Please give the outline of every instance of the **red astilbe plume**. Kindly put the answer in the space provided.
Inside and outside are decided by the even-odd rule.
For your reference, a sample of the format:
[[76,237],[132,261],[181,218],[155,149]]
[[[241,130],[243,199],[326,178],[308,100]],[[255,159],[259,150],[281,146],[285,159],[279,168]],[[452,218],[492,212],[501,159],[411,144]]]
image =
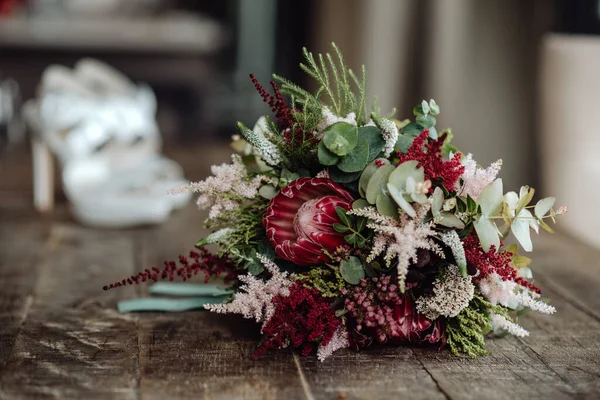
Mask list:
[[275,81],[269,81],[273,89],[274,95],[268,93],[253,74],[249,74],[252,82],[265,103],[268,103],[274,113],[278,124],[283,127],[283,136],[286,141],[295,145],[299,145],[306,141],[315,142],[315,134],[310,134],[306,138],[301,127],[295,119],[294,114],[301,111],[292,109],[285,101],[279,87]]
[[292,285],[289,290],[289,296],[283,296],[279,295],[273,299],[276,308],[272,316],[262,328],[263,338],[262,344],[255,353],[254,358],[265,354],[269,351],[286,347],[301,348],[301,356],[306,356],[318,346],[319,342],[323,347],[330,342],[340,323],[339,319],[335,317],[335,313],[328,300],[321,296],[315,288],[306,288],[298,282]]
[[419,162],[419,166],[423,166],[425,176],[434,182],[442,185],[449,191],[454,191],[456,183],[464,172],[464,167],[460,161],[460,153],[455,154],[451,160],[444,161],[442,155],[442,147],[447,135],[446,133],[435,140],[431,140],[425,145],[429,134],[429,130],[424,130],[419,136],[415,138],[407,153],[397,152],[399,160],[397,165],[407,161],[415,160]]
[[537,293],[541,293],[540,289],[523,278],[517,276],[517,270],[513,267],[510,264],[513,253],[507,251],[503,252],[497,252],[494,245],[491,246],[489,251],[485,252],[482,248],[479,240],[476,235],[470,235],[462,240],[466,258],[468,263],[480,272],[474,279],[478,281],[485,278],[492,273],[496,273],[504,280],[510,280]]
[[197,251],[190,251],[189,258],[182,255],[179,256],[178,261],[179,265],[174,261],[165,261],[163,270],[153,267],[123,280],[103,287],[104,290],[107,290],[127,285],[137,284],[151,280],[155,282],[159,280],[168,280],[172,281],[177,277],[185,281],[196,275],[200,272],[204,272],[204,282],[207,283],[211,277],[223,277],[226,282],[236,279],[237,273],[233,264],[228,257],[220,257],[213,254],[203,247],[197,247]]

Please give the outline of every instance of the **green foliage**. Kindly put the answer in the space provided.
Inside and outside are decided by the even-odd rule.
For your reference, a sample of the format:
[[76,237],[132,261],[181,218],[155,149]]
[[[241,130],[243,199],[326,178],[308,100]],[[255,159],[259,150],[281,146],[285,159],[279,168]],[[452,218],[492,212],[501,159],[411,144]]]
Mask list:
[[462,310],[456,317],[448,319],[446,327],[447,343],[452,353],[456,355],[463,353],[472,358],[482,355],[488,355],[485,349],[484,336],[492,330],[492,326],[490,320],[490,311],[503,316],[510,320],[505,309],[499,306],[494,306],[488,301],[478,292],[476,292],[468,307]]
[[341,223],[334,223],[333,227],[337,232],[345,234],[345,240],[352,246],[356,248],[365,248],[370,241],[372,233],[366,228],[367,220],[365,217],[358,217],[353,215],[349,215],[343,207],[336,207],[336,212]]
[[337,268],[313,268],[306,273],[298,275],[297,279],[305,282],[305,287],[314,287],[320,292],[322,296],[330,298],[339,297],[346,284],[340,272]]
[[340,273],[346,282],[353,285],[357,285],[365,276],[365,271],[362,264],[361,260],[357,257],[351,256],[346,260],[342,260],[340,264]]
[[381,152],[385,146],[385,142],[382,137],[381,132],[377,127],[369,126],[357,127],[351,124],[343,122],[337,122],[326,129],[323,133],[323,139],[319,144],[317,153],[319,161],[322,165],[329,166],[337,165],[342,179],[345,177],[344,173],[354,173],[361,172],[369,162],[373,161]]
[[268,252],[267,245],[262,239],[264,238],[264,231],[262,223],[262,218],[266,211],[268,200],[260,197],[258,197],[251,202],[229,211],[224,211],[217,217],[212,219],[208,219],[205,224],[206,228],[215,230],[224,227],[232,228],[232,231],[228,233],[227,240],[219,243],[219,255],[229,254],[239,268],[249,269],[253,272],[259,273],[262,272],[262,266],[256,258],[256,249],[261,246],[265,247],[263,252]]

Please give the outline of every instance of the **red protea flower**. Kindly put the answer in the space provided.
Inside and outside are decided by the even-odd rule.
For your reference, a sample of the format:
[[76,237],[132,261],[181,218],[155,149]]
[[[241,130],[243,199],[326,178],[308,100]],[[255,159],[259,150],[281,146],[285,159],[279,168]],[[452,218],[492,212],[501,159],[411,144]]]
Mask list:
[[294,181],[280,191],[270,202],[263,221],[268,237],[278,256],[302,266],[310,266],[328,261],[329,257],[324,253],[323,248],[332,254],[337,247],[346,243],[344,236],[333,229],[333,223],[341,223],[336,212],[336,207],[341,207],[347,210],[351,208],[353,199],[350,193],[328,178],[308,178],[304,177]]

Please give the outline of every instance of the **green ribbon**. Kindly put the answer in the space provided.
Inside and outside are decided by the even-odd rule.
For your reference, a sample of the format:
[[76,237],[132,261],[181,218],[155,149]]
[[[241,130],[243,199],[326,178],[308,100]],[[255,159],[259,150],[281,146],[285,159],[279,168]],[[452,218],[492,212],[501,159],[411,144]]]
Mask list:
[[203,308],[205,304],[215,304],[222,303],[230,295],[235,292],[224,285],[210,284],[197,284],[183,283],[159,282],[154,284],[149,289],[150,294],[190,297],[181,299],[159,298],[140,298],[120,301],[117,306],[119,313],[126,313],[144,311],[179,312]]

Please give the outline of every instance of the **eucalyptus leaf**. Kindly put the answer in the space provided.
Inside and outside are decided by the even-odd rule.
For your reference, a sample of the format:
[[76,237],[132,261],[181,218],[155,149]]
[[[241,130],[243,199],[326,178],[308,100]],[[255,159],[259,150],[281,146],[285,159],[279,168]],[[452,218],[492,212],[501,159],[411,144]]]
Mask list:
[[498,229],[494,222],[489,220],[482,215],[478,220],[474,221],[473,226],[474,226],[480,241],[482,247],[485,252],[489,251],[492,245],[495,246],[496,252],[500,246],[500,241]]
[[380,129],[375,126],[363,126],[358,128],[358,140],[364,140],[369,144],[369,149],[368,162],[373,161],[383,150],[385,146],[385,141],[382,136]]
[[434,116],[430,115],[419,115],[417,116],[416,117],[416,122],[422,126],[423,128],[428,129],[436,125],[436,119]]
[[426,100],[422,100],[421,107],[421,111],[422,109],[423,114],[427,115],[430,111],[430,109],[429,105]]
[[340,170],[337,166],[332,166],[334,167],[329,168],[329,172],[330,178],[334,181],[338,183],[348,183],[352,182],[356,180],[360,177],[361,172],[356,172],[348,173]]
[[439,223],[444,226],[446,227],[460,229],[464,229],[465,225],[458,217],[453,214],[447,212],[443,212],[442,214],[441,212],[441,219]]
[[369,181],[365,193],[366,200],[371,204],[375,204],[377,199],[377,195],[383,194],[390,175],[395,169],[395,167],[391,165],[385,165],[378,168]]
[[516,207],[516,208],[515,212],[517,216],[531,201],[534,195],[535,191],[534,189],[527,186],[523,186],[521,189],[520,195],[519,197],[519,201]]
[[[364,168],[361,174],[358,185],[359,194],[363,197],[365,197],[366,189],[370,179],[373,175],[379,168],[374,160]],[[389,165],[389,160],[388,163]]]
[[530,226],[528,220],[518,218],[512,221],[511,227],[511,231],[524,250],[528,252],[532,252],[532,243],[530,235]]
[[260,196],[268,200],[272,199],[278,192],[276,188],[270,185],[264,185],[260,187],[258,193],[259,191]]
[[424,182],[424,171],[423,167],[418,167],[418,161],[414,160],[410,160],[412,161],[407,161],[397,166],[394,170],[389,176],[388,182],[399,190],[404,190],[408,179],[411,178],[416,182]]
[[365,276],[365,272],[362,265],[361,261],[356,257],[352,256],[347,260],[343,260],[340,264],[340,272],[345,281],[353,285],[357,285]]
[[394,201],[386,194],[383,193],[377,196],[376,203],[376,207],[378,212],[383,215],[395,218],[397,218],[398,214],[397,207]]
[[330,166],[335,165],[340,161],[340,157],[328,150],[322,140],[319,144],[317,153],[318,157],[319,163],[326,166]]
[[409,202],[405,199],[403,193],[401,192],[394,186],[390,183],[388,183],[388,190],[390,195],[400,208],[410,216],[415,219],[416,215],[416,212]]
[[420,135],[420,133],[424,130],[422,126],[416,122],[413,121],[408,124],[402,128],[401,128],[400,132],[401,134],[415,137]]
[[444,201],[444,197],[442,189],[438,187],[436,187],[432,195],[432,204],[431,208],[432,214],[435,218],[439,217],[443,206]]
[[355,209],[365,208],[370,206],[370,204],[364,199],[356,199],[352,204],[352,208]]
[[534,209],[535,216],[541,219],[542,218],[548,213],[550,209],[554,206],[556,199],[555,197],[550,197],[539,200],[536,204],[536,205]]
[[369,154],[369,145],[367,141],[360,139],[357,144],[352,150],[352,151],[342,158],[340,162],[337,165],[340,170],[346,172],[359,172],[363,170],[368,162]]
[[434,99],[430,99],[429,104],[430,109],[430,113],[435,116],[440,114],[440,109]]
[[357,145],[358,139],[358,131],[356,126],[345,122],[337,122],[328,127],[323,133],[323,139],[322,141],[328,150],[339,156],[343,156],[349,153]]
[[399,151],[403,153],[407,153],[410,147],[416,138],[407,134],[399,134],[398,138],[394,147],[394,150]]
[[490,216],[499,216],[502,209],[502,205],[504,198],[502,192],[503,187],[502,183],[502,179],[497,179],[485,187],[480,194],[477,201],[481,207],[482,215],[487,217]]

